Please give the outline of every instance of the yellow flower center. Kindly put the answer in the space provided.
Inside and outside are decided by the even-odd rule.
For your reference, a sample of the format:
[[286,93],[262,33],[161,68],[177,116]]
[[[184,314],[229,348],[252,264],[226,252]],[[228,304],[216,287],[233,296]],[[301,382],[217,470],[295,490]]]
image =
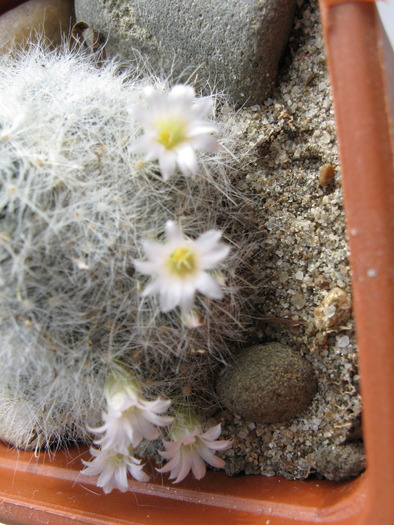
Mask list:
[[167,149],[172,149],[181,143],[186,140],[186,127],[185,123],[181,120],[175,119],[169,119],[156,122],[157,136],[157,141],[161,144]]
[[117,467],[119,467],[124,462],[124,458],[123,454],[117,453],[110,459],[112,459],[112,463]]
[[183,277],[194,272],[196,268],[196,262],[195,255],[189,246],[183,246],[175,249],[167,258],[167,264],[170,271],[178,276]]

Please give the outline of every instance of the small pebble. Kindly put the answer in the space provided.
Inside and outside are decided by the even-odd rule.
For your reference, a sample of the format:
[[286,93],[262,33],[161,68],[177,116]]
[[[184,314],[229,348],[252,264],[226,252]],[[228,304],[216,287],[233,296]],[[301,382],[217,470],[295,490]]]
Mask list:
[[323,165],[322,165],[319,170],[319,184],[322,186],[326,186],[330,184],[334,179],[335,175],[334,167],[331,164],[327,163]]
[[328,329],[333,328],[346,321],[350,318],[352,305],[350,296],[339,287],[335,287],[326,295],[320,305],[315,309],[314,316],[314,324],[317,329]]
[[350,340],[348,336],[343,336],[338,338],[337,339],[337,345],[339,348],[343,348],[347,347],[350,343]]

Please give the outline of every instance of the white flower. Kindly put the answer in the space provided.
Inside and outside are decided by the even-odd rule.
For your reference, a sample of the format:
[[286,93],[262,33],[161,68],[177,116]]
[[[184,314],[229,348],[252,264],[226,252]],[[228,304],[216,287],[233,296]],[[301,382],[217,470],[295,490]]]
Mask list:
[[172,401],[158,398],[153,401],[147,401],[141,395],[138,388],[131,382],[121,379],[112,381],[106,389],[106,397],[109,411],[103,413],[104,424],[98,428],[89,430],[105,434],[95,443],[104,449],[115,450],[121,453],[125,453],[131,444],[135,448],[141,443],[142,439],[153,440],[158,438],[160,434],[156,426],[162,427],[172,424],[173,417],[157,415],[165,412],[169,407]]
[[144,296],[160,294],[160,307],[163,312],[168,312],[180,304],[183,315],[188,314],[193,306],[196,290],[213,299],[221,299],[224,295],[217,281],[206,271],[214,268],[226,258],[231,249],[219,240],[222,234],[217,230],[210,230],[204,233],[196,240],[185,237],[174,221],[168,221],[165,228],[167,240],[165,244],[153,241],[146,241],[142,244],[149,261],[135,260],[134,264],[137,270],[144,274],[153,276],[154,280],[147,285],[142,294]]
[[132,146],[135,152],[143,154],[146,161],[158,160],[161,173],[164,181],[170,177],[178,166],[182,173],[187,176],[196,174],[198,168],[196,151],[201,150],[215,151],[218,146],[217,139],[211,135],[217,131],[217,126],[212,122],[205,120],[212,109],[212,101],[211,97],[196,99],[194,90],[191,86],[177,85],[171,89],[169,93],[149,87],[145,91],[145,98],[149,107],[145,109],[139,108],[135,109],[135,116],[142,124],[144,128],[144,135]]
[[191,428],[185,427],[179,438],[169,442],[164,441],[165,451],[159,451],[162,457],[170,461],[164,466],[157,471],[163,473],[170,471],[169,479],[175,479],[174,484],[183,480],[191,470],[197,480],[204,477],[206,470],[205,462],[217,468],[223,468],[225,461],[215,455],[212,451],[225,450],[231,447],[231,441],[227,440],[216,441],[221,432],[221,425],[219,424],[203,432],[201,425],[197,425]]
[[128,490],[127,472],[136,480],[145,482],[149,480],[149,476],[143,471],[143,465],[141,465],[141,461],[130,454],[121,454],[115,451],[109,450],[100,450],[90,447],[90,453],[96,458],[90,462],[82,461],[87,468],[81,471],[81,473],[88,476],[93,475],[99,475],[97,482],[97,486],[102,488],[105,493],[109,493],[115,488],[119,489],[122,493]]

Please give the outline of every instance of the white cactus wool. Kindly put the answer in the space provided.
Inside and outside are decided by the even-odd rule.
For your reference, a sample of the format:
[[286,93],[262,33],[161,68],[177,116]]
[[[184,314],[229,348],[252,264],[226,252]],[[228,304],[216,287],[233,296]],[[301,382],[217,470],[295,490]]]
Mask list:
[[[1,321],[0,438],[18,447],[35,449],[63,445],[73,439],[92,443],[94,430],[103,434],[96,442],[103,450],[92,449],[96,458],[84,473],[101,474],[99,485],[107,492],[115,488],[127,490],[126,471],[138,479],[147,480],[133,449],[144,440],[155,439],[149,450],[157,456],[163,445],[160,439],[163,428],[171,424],[171,399],[182,397],[186,389],[194,410],[203,414],[205,397],[212,397],[212,371],[216,363],[227,359],[229,346],[241,338],[240,310],[243,303],[238,277],[247,238],[233,222],[230,214],[245,202],[230,186],[227,151],[232,147],[231,126],[215,118],[215,100],[211,97],[197,97],[192,87],[178,86],[171,90],[166,83],[110,62],[99,66],[79,51],[48,51],[39,43],[17,57],[0,57],[0,311]],[[104,388],[116,368],[129,380],[123,407]],[[182,241],[170,274],[163,272],[158,254],[172,257],[177,246],[168,254],[164,230],[170,243],[176,238]],[[188,468],[170,467],[179,482]],[[167,96],[171,102],[167,112],[163,110]],[[156,126],[160,141],[151,135]],[[206,472],[199,462],[198,476]],[[149,121],[150,101],[154,107]],[[207,461],[218,466],[222,461]]]

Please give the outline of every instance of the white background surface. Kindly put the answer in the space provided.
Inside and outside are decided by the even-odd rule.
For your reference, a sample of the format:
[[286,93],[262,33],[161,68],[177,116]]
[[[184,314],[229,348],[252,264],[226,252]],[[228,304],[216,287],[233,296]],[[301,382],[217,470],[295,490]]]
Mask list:
[[[377,6],[382,22],[389,37],[391,44],[394,50],[394,0],[381,0],[377,1]],[[394,64],[390,67],[394,68]]]

